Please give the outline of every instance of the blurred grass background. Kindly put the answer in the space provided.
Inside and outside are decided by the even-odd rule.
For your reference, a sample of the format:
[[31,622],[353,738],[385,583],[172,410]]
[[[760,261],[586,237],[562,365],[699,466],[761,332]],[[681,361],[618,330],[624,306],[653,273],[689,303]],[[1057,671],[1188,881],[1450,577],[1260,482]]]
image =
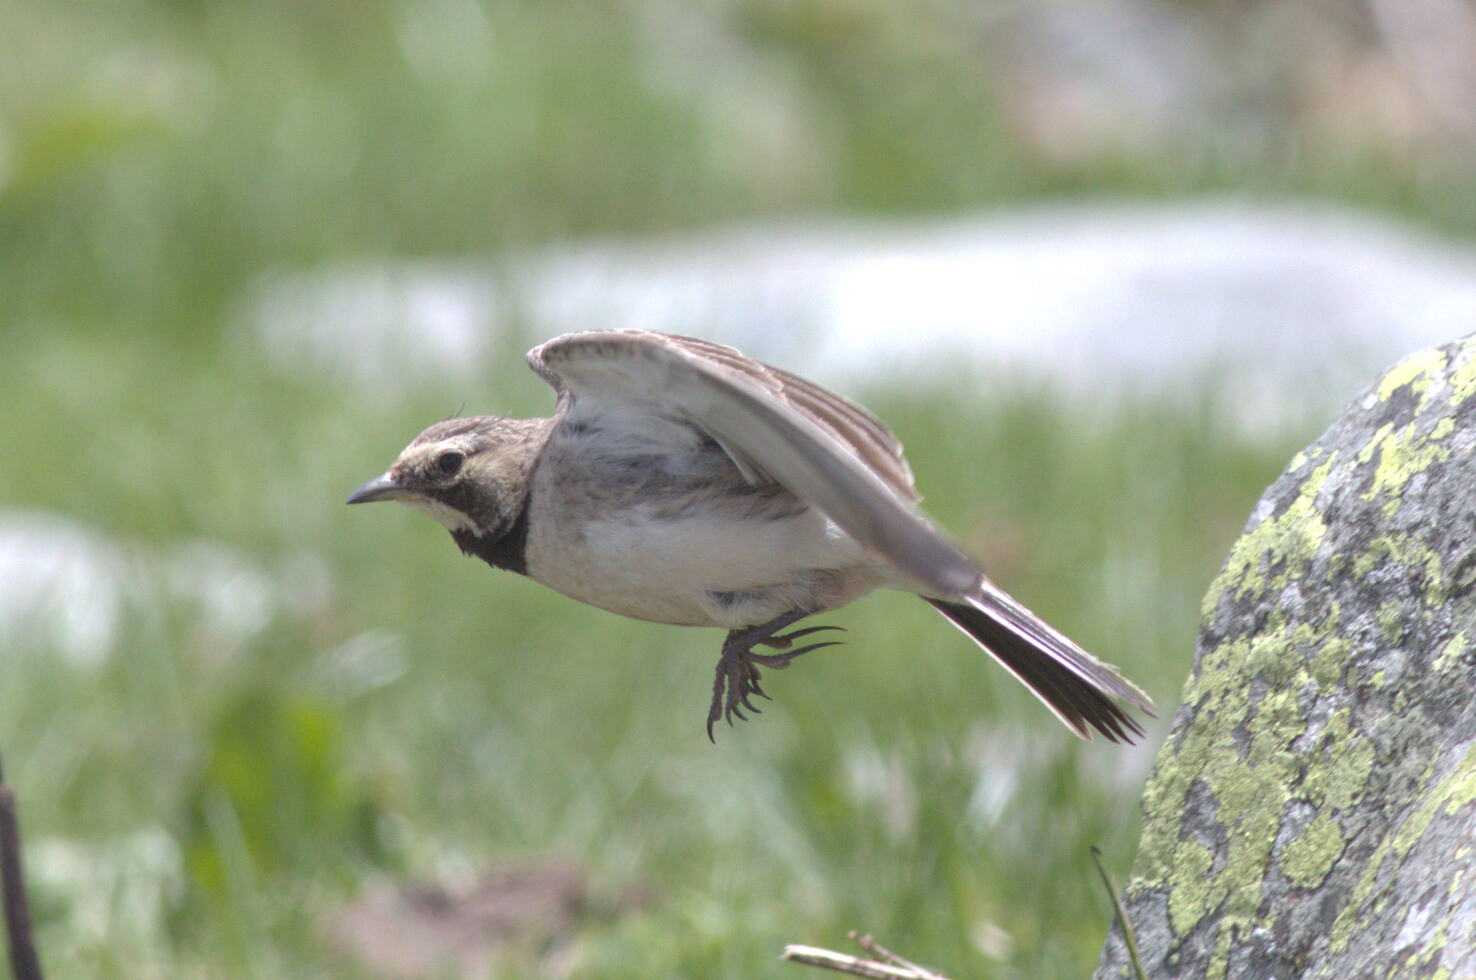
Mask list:
[[[458,410],[543,414],[550,395],[520,363],[527,336],[497,338],[498,358],[457,381],[384,393],[278,368],[236,330],[245,291],[264,275],[355,259],[496,254],[598,236],[639,236],[791,214],[938,214],[1082,196],[1316,195],[1381,209],[1466,237],[1476,228],[1476,190],[1459,126],[1358,111],[1317,102],[1335,82],[1297,69],[1377,51],[1359,4],[1150,3],[1198,26],[1210,50],[1253,50],[1256,71],[1206,65],[1213,119],[1186,130],[1172,113],[1114,132],[1092,122],[1041,132],[1024,86],[1032,64],[1006,27],[1046,5],[855,0],[504,3],[491,0],[7,0],[0,11],[0,516],[10,527],[82,550],[118,585],[100,651],[79,659],[52,635],[0,634],[0,750],[22,803],[43,957],[52,977],[394,977],[392,959],[343,936],[345,908],[393,882],[435,882],[455,890],[510,862],[568,862],[586,883],[576,912],[505,946],[504,976],[727,977],[799,975],[774,959],[785,942],[839,946],[853,927],[955,977],[1083,977],[1095,961],[1110,910],[1087,857],[1094,844],[1121,877],[1136,843],[1136,798],[1154,750],[1079,745],[1028,696],[915,599],[884,595],[832,616],[848,640],[772,678],[763,716],[708,743],[701,732],[719,635],[622,621],[460,558],[439,528],[404,510],[346,511],[341,501],[427,423]],[[1142,404],[1086,419],[1026,384],[915,386],[900,378],[856,394],[895,426],[934,512],[1020,599],[1144,684],[1169,717],[1190,661],[1201,595],[1257,496],[1311,431],[1269,445],[1227,432],[1214,405]],[[424,967],[420,976],[485,976],[477,963]]]

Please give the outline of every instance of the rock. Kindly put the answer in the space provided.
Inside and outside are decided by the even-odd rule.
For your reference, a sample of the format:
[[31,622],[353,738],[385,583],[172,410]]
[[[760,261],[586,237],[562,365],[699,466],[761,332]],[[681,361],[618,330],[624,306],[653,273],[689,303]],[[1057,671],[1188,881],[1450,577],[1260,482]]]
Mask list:
[[[1148,976],[1183,978],[1327,978],[1476,975],[1476,592],[1476,341],[1475,337],[1411,355],[1365,389],[1317,442],[1299,454],[1261,499],[1205,600],[1202,631],[1180,709],[1144,792],[1144,833],[1124,899]],[[1095,978],[1132,976],[1120,930],[1112,927]]]

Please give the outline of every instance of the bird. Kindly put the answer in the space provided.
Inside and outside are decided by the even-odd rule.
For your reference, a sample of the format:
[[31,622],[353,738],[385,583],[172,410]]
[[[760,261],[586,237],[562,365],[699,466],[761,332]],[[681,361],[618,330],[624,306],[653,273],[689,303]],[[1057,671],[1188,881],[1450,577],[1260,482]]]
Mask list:
[[708,340],[641,330],[588,330],[558,336],[528,351],[527,364],[555,390],[557,407],[549,418],[455,417],[433,424],[413,439],[387,471],[353,490],[348,505],[394,499],[444,525],[463,553],[537,582],[563,595],[626,617],[667,625],[725,628],[705,729],[756,712],[763,669],[784,669],[797,657],[837,643],[814,635],[837,626],[790,627],[817,613],[834,611],[882,587],[916,593],[1018,679],[1076,736],[1130,742],[1145,731],[1130,709],[1155,717],[1152,699],[1114,667],[1092,656],[998,587],[964,551],[925,514],[899,439],[867,409],[804,378]]

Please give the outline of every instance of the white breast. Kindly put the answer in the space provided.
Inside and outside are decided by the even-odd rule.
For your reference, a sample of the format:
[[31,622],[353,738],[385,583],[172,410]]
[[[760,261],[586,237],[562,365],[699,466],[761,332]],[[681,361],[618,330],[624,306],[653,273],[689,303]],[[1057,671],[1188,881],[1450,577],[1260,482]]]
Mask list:
[[538,506],[535,498],[527,552],[528,572],[531,578],[570,597],[630,617],[669,624],[737,628],[764,622],[794,608],[831,609],[861,596],[881,583],[855,542],[813,509],[782,518],[732,518],[700,512],[677,517],[657,517],[654,507],[638,505],[582,518]]

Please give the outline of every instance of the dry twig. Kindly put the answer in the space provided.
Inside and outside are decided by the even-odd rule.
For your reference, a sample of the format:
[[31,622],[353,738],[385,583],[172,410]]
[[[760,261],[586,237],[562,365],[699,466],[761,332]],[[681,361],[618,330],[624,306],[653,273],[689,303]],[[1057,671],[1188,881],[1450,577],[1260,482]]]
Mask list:
[[942,975],[913,963],[883,947],[868,935],[859,937],[853,930],[849,936],[876,959],[869,960],[821,948],[797,945],[787,946],[780,959],[878,980],[947,980]]
[[4,781],[3,770],[0,770],[0,884],[3,888],[4,917],[9,944],[12,970],[15,980],[42,980],[42,973],[33,938],[29,911],[24,889],[21,864],[19,824],[16,815],[14,793]]

